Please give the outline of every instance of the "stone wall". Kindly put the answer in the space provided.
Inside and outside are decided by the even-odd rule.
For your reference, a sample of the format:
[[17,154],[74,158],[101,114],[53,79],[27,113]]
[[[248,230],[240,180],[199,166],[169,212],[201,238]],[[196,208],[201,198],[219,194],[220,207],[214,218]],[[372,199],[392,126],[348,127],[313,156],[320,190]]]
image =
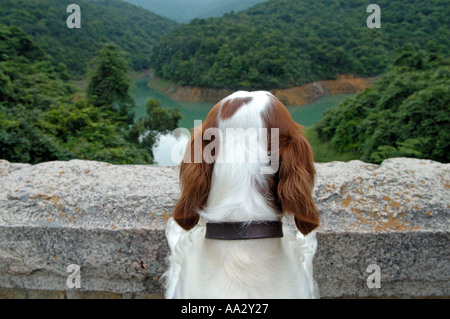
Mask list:
[[[49,162],[36,165],[13,164],[3,159],[0,163],[0,297],[31,298],[35,297],[74,298],[103,297],[108,298],[161,297],[163,290],[159,279],[167,264],[168,247],[164,235],[165,224],[180,193],[177,167],[115,165],[90,161]],[[419,297],[450,296],[449,230],[450,192],[450,165],[424,160],[399,158],[387,160],[378,166],[357,161],[317,164],[317,180],[313,195],[322,216],[322,224],[317,233],[319,245],[314,262],[314,273],[319,285],[322,297]],[[67,267],[72,264],[80,266],[80,288],[69,288]],[[381,272],[380,288],[369,288],[366,281],[376,275],[367,271],[370,264],[376,264]]]

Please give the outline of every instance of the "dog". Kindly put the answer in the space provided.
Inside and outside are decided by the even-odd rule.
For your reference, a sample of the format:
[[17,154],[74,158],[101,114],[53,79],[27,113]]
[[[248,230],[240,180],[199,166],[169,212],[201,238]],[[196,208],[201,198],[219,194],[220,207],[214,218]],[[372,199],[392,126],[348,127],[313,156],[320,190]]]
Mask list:
[[312,148],[301,132],[301,126],[294,122],[285,106],[271,93],[263,91],[252,92],[238,91],[220,101],[210,111],[205,121],[194,129],[180,166],[181,195],[167,224],[166,235],[170,249],[169,267],[163,275],[166,298],[319,298],[317,285],[313,278],[312,262],[317,246],[315,230],[319,225],[319,215],[312,197],[315,175],[314,162]]

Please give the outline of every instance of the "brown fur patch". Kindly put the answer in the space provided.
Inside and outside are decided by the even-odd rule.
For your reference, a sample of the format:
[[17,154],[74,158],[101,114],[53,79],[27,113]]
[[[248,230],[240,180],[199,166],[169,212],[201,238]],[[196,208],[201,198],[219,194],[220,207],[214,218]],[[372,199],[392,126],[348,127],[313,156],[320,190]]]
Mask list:
[[220,119],[225,120],[231,118],[240,108],[242,106],[251,102],[254,99],[251,97],[246,97],[244,98],[236,98],[225,101],[222,106],[220,114]]
[[175,207],[173,216],[175,220],[180,226],[186,230],[190,230],[196,225],[199,220],[198,210],[202,210],[206,203],[211,185],[211,178],[214,165],[211,161],[205,161],[203,155],[203,151],[206,146],[214,140],[202,140],[206,130],[210,128],[217,127],[217,122],[220,103],[217,103],[210,111],[206,119],[202,125],[194,129],[183,159],[180,165],[181,196]]

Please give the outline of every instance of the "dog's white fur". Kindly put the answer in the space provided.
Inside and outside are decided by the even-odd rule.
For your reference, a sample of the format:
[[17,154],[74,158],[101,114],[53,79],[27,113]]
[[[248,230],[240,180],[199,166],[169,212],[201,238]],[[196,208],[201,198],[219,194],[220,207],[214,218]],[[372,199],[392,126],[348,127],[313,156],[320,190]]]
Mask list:
[[[172,217],[167,223],[166,234],[171,253],[169,258],[170,266],[163,276],[166,287],[165,298],[313,298],[318,297],[317,287],[313,278],[312,260],[316,251],[317,243],[314,230],[305,236],[296,229],[292,222],[283,222],[284,237],[246,240],[217,240],[204,238],[206,222],[216,222],[235,221],[246,222],[268,220],[279,220],[281,217],[256,188],[268,182],[260,170],[262,163],[240,163],[226,162],[214,164],[211,180],[211,185],[205,207],[198,211],[200,222],[189,231],[182,229]],[[264,124],[260,114],[266,110],[271,94],[267,92],[237,92],[224,100],[251,96],[251,102],[241,106],[232,117],[218,122],[218,127],[221,131],[225,149],[241,155],[247,151],[247,147],[226,136],[226,128],[263,128]],[[256,141],[248,141],[254,145]]]

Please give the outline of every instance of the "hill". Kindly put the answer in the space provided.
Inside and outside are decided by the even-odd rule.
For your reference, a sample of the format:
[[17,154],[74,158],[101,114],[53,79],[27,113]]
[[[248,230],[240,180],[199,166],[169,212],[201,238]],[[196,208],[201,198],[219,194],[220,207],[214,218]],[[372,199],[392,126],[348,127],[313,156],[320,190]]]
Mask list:
[[330,142],[332,146],[340,152],[356,151],[362,160],[378,163],[387,158],[396,157],[410,157],[430,159],[446,163],[450,161],[450,95],[449,91],[450,83],[450,60],[423,51],[405,50],[398,55],[393,64],[385,74],[370,88],[325,113],[323,118],[317,125],[316,129],[320,138]]
[[82,0],[75,2],[81,7],[81,29],[69,29],[66,24],[66,19],[71,14],[66,12],[67,6],[74,2],[63,0],[3,0],[0,9],[0,19],[2,24],[19,27],[25,31],[38,46],[51,55],[57,64],[61,62],[66,65],[69,73],[79,77],[84,77],[89,63],[105,42],[114,42],[124,50],[130,63],[130,67],[134,70],[144,69],[149,67],[151,49],[161,35],[166,33],[172,28],[176,26],[176,22],[124,2],[116,0],[104,0],[90,1]]
[[180,84],[219,88],[269,89],[290,87],[320,80],[333,79],[339,74],[351,74],[364,77],[378,75],[384,72],[395,50],[410,42],[417,48],[425,48],[429,51],[447,55],[450,47],[450,31],[449,24],[450,8],[446,0],[423,1],[419,0],[403,1],[376,1],[381,7],[381,29],[369,29],[365,23],[369,15],[366,11],[368,2],[364,0],[326,0],[322,1],[310,0],[272,0],[257,5],[243,12],[227,14],[220,18],[196,19],[185,25],[181,25],[162,37],[154,48],[152,56],[152,63],[157,75]]
[[186,23],[195,18],[201,18],[218,17],[224,14],[232,11],[236,12],[244,10],[258,3],[266,1],[266,0],[197,0],[163,0],[125,0],[125,1],[136,5],[179,22]]

